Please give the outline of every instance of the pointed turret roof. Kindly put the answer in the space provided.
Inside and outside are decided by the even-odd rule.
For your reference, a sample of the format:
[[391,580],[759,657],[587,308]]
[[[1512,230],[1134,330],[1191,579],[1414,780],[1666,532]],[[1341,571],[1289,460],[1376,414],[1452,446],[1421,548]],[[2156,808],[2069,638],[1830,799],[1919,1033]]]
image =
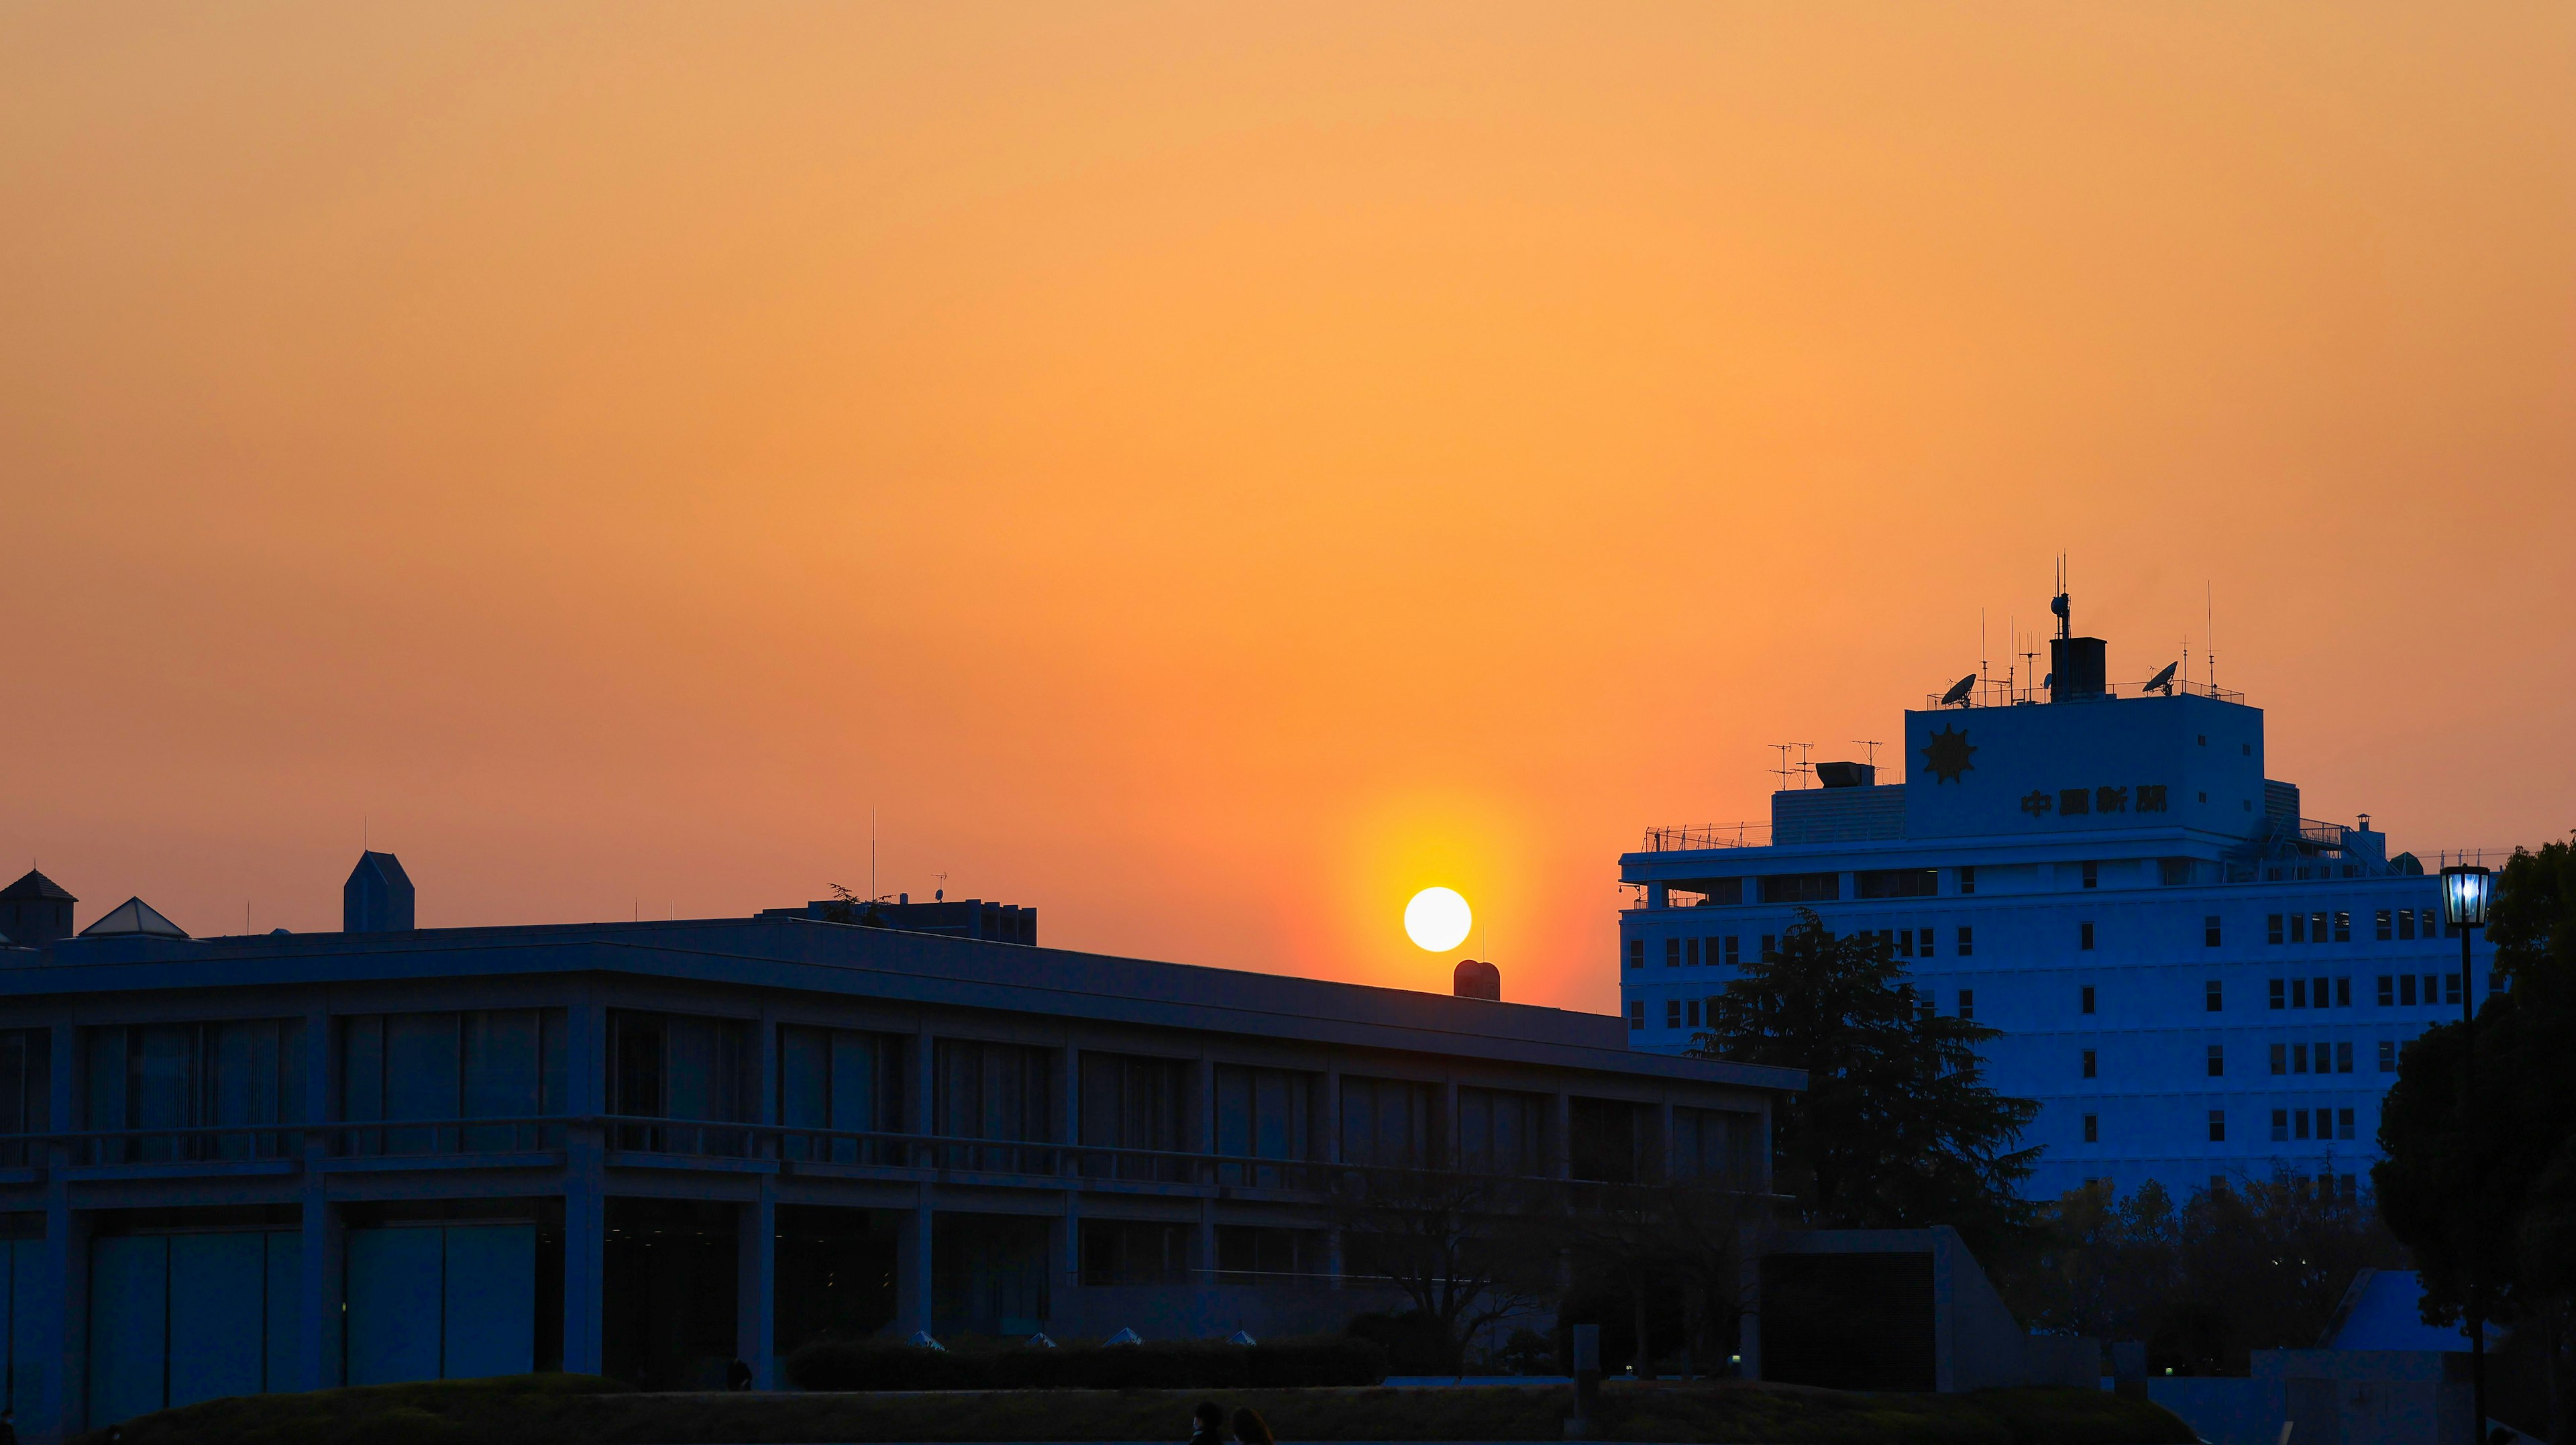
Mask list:
[[184,939],[189,936],[177,925],[137,896],[131,898],[80,932],[80,936],[144,935]]
[[77,902],[76,897],[39,871],[33,869],[0,891],[0,901],[42,900]]

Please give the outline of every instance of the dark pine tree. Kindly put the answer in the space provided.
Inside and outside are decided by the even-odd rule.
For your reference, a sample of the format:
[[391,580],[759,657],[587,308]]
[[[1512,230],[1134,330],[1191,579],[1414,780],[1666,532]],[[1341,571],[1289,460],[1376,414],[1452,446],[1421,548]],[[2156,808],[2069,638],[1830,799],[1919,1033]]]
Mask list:
[[1835,937],[1813,912],[1805,911],[1776,950],[1748,964],[1711,1007],[1709,1027],[1694,1040],[1696,1056],[1806,1069],[1810,1083],[1774,1118],[1775,1186],[1798,1199],[1804,1222],[1823,1227],[1888,1228],[1951,1224],[1982,1260],[1993,1261],[2029,1238],[2037,1212],[2019,1193],[2040,1151],[2015,1146],[2038,1112],[2037,1101],[2002,1096],[1983,1081],[1977,1049],[1999,1031],[1934,1011],[1887,944],[1866,933]]

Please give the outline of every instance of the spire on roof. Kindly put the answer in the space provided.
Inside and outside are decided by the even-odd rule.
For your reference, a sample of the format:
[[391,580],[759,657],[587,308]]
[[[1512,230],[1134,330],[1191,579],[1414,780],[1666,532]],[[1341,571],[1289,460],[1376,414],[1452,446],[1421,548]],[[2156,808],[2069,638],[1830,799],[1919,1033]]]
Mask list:
[[76,897],[40,872],[32,869],[0,892],[0,902],[27,900],[40,900],[66,902],[77,902]]
[[415,925],[415,888],[397,857],[389,852],[365,850],[344,886],[344,931],[354,933],[411,931]]
[[184,939],[189,937],[181,928],[139,897],[132,897],[80,932],[81,937],[135,935]]

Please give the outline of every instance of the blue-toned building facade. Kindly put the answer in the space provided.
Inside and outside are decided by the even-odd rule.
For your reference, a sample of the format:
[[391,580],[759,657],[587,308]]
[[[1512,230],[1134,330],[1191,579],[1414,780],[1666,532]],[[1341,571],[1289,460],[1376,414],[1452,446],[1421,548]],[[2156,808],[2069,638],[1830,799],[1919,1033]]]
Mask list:
[[2042,1104],[2026,1143],[2045,1146],[2029,1192],[2045,1198],[2099,1179],[2125,1191],[2154,1178],[2179,1196],[2225,1179],[2289,1174],[2355,1192],[2374,1159],[2379,1104],[2411,1039],[2491,986],[2483,937],[2464,980],[2457,936],[2443,928],[2438,882],[2409,854],[2390,859],[2380,830],[2302,819],[2297,787],[2266,778],[2263,713],[2233,694],[2193,685],[2147,691],[2102,685],[2099,640],[2090,643],[2091,675],[2047,700],[1973,683],[1904,716],[1905,781],[1881,787],[1868,764],[1820,764],[1821,785],[1775,792],[1767,844],[1748,829],[1657,829],[1619,864],[1642,904],[1621,913],[1619,969],[1627,1026],[1640,1049],[1690,1049],[1714,993],[1811,910],[1834,934],[1869,933],[1888,942],[1932,1007],[2003,1031],[1984,1052],[1993,1086]]
[[71,897],[47,879],[22,880],[21,936],[0,952],[0,1385],[24,1435],[39,1441],[214,1395],[563,1367],[664,1387],[720,1387],[737,1359],[770,1388],[785,1353],[827,1333],[1220,1336],[1335,1328],[1387,1299],[1342,1273],[1327,1178],[1337,1166],[1442,1167],[1537,1177],[1613,1179],[1666,1171],[1766,1189],[1770,1107],[1799,1074],[1638,1053],[1620,1019],[1507,1003],[1037,948],[1033,913],[924,913],[917,933],[899,906],[858,921],[839,903],[724,920],[409,930],[411,879],[386,855],[368,856],[342,933],[193,939],[136,899],[68,938]]

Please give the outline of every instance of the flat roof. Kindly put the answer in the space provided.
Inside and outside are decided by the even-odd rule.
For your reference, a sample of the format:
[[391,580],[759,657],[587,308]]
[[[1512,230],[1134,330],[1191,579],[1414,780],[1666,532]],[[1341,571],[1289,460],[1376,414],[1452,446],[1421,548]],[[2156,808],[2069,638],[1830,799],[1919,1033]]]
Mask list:
[[64,939],[45,950],[0,950],[0,999],[177,989],[248,988],[582,973],[605,973],[878,999],[920,1005],[975,1008],[1496,1060],[1779,1091],[1803,1089],[1804,1071],[1630,1051],[1621,1017],[1384,987],[776,916],[748,918],[239,936],[184,940],[131,935]]

